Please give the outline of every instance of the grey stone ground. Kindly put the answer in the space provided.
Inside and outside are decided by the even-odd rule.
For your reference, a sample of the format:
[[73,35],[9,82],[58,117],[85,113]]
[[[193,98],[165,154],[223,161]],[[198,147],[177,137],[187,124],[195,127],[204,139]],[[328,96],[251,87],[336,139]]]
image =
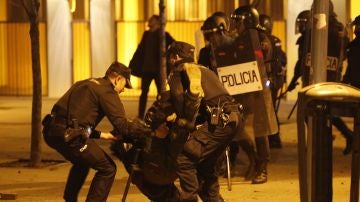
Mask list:
[[[267,183],[259,185],[253,185],[245,181],[240,177],[233,178],[233,182],[232,191],[228,191],[225,179],[220,179],[221,183],[221,192],[224,198],[228,201],[235,202],[239,201],[248,202],[256,201],[273,202],[279,202],[300,201],[299,196],[297,165],[297,146],[295,117],[294,114],[290,120],[286,118],[294,102],[283,102],[280,107],[281,135],[283,142],[283,149],[273,149],[268,171],[269,175]],[[62,194],[70,165],[70,163],[66,162],[59,164],[41,167],[42,168],[30,168],[22,166],[10,167],[0,167],[0,193],[17,193],[17,201],[26,202],[31,201],[35,202],[42,201],[62,201]],[[30,154],[31,116],[31,97],[0,97],[0,163],[16,161],[20,159],[29,159]],[[342,156],[342,150],[346,142],[334,128],[335,141],[334,139],[334,164],[333,173],[334,201],[338,202],[349,201],[350,177],[350,164],[351,156]],[[127,179],[127,175],[121,163],[116,159],[118,167],[117,175],[108,200],[110,202],[120,201],[124,188]],[[135,117],[138,103],[136,98],[128,98],[123,101],[129,117]],[[63,158],[43,143],[42,146],[42,158],[45,160],[63,160]],[[137,189],[135,186],[131,186],[127,200],[137,202],[148,201]],[[80,195],[79,201],[84,201],[92,177],[95,173],[91,171]],[[55,99],[44,98],[42,111],[44,115],[49,112]],[[101,129],[106,130],[110,128],[108,121],[103,121],[100,126]],[[108,142],[100,142],[101,146],[108,151]],[[352,121],[347,119],[350,126]]]

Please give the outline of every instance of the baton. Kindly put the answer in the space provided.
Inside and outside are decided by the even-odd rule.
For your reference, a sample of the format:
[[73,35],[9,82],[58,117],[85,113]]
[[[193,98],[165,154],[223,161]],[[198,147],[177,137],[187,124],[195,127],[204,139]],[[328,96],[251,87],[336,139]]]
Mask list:
[[229,146],[227,146],[225,151],[226,159],[227,176],[227,180],[228,190],[230,191],[232,190],[231,177],[230,161],[229,156]]
[[287,88],[283,94],[282,91],[283,89],[284,83],[280,90],[280,94],[277,98],[276,96],[275,105],[275,113],[277,114],[278,112],[281,100],[281,99],[287,92]]
[[289,120],[294,110],[298,103],[298,101],[296,101],[289,114],[287,118]]
[[129,176],[127,180],[127,181],[124,192],[122,199],[122,202],[125,202],[126,200],[127,195],[129,190],[132,179],[132,177],[134,173],[135,170],[138,169],[138,164],[137,164],[140,152],[141,152],[141,149],[140,148],[136,148],[135,151],[134,157],[133,159],[133,163],[131,164]]
[[[288,89],[287,90],[286,88],[285,92],[281,93],[277,98],[277,100],[281,101],[279,100],[290,91]],[[291,111],[289,115],[288,114],[288,118],[289,120],[293,112],[295,107],[296,107],[297,103],[298,102],[296,102]],[[280,103],[278,103],[278,105],[276,107],[276,112],[278,111]],[[297,81],[295,85],[299,85],[299,84]]]

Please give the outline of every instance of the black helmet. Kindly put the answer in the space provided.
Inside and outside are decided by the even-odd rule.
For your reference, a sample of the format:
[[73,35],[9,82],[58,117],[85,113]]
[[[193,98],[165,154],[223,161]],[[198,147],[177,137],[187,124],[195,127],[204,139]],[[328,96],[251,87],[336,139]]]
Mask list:
[[272,32],[272,25],[273,27],[272,21],[270,16],[263,14],[262,13],[259,17],[259,21],[260,25],[262,28],[263,29],[267,32],[270,33]]
[[214,12],[212,15],[215,21],[216,25],[220,27],[220,26],[223,27],[223,30],[228,31],[229,31],[229,28],[230,22],[228,17],[224,12],[220,11],[216,11],[218,12]]
[[176,54],[180,57],[184,59],[187,59],[194,60],[194,57],[195,47],[190,44],[189,44],[185,42],[179,41],[175,41],[173,42],[172,42],[167,51],[168,54]]
[[223,17],[222,12],[216,12],[205,20],[201,28],[201,29],[204,34],[209,33],[221,31],[228,31],[229,25],[229,21],[227,18],[225,12]]
[[220,25],[222,26],[217,26],[215,19],[213,16],[211,16],[207,18],[204,22],[201,28],[201,30],[204,34],[209,33],[211,33],[219,31],[224,29],[224,26]]
[[296,19],[295,28],[295,34],[302,33],[303,33],[308,29],[310,25],[311,11],[309,10],[305,10],[301,12],[300,12],[297,17]]
[[234,10],[235,11],[231,14],[231,18],[234,22],[235,20],[235,24],[244,24],[245,28],[248,29],[253,28],[257,28],[259,24],[259,14],[257,10],[253,7],[248,5],[244,6],[242,6]]

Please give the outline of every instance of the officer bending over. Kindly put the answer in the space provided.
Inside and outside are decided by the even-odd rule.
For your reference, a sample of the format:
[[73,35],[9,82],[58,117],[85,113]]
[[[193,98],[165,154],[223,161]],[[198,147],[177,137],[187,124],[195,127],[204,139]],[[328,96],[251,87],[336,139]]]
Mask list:
[[[45,141],[48,145],[57,151],[73,164],[70,170],[64,193],[64,197],[65,201],[76,201],[80,190],[91,168],[97,171],[92,181],[85,201],[102,202],[106,201],[115,177],[116,170],[116,166],[112,159],[97,144],[94,140],[99,138],[111,140],[118,139],[123,139],[130,142],[136,136],[131,132],[136,129],[134,125],[126,119],[124,107],[120,99],[119,94],[124,91],[124,88],[132,88],[130,81],[130,70],[124,65],[118,62],[113,62],[106,72],[105,76],[101,78],[91,78],[77,82],[59,99],[53,107],[51,113],[44,118],[43,123],[44,126],[43,133]],[[100,132],[94,129],[105,116],[108,118],[114,128],[113,132],[109,133]]]
[[[236,103],[223,86],[214,72],[206,68],[194,63],[194,47],[184,42],[174,42],[168,49],[168,57],[171,68],[169,78],[169,83],[171,96],[174,101],[177,115],[188,117],[187,113],[194,113],[186,107],[186,97],[197,97],[197,95],[203,95],[202,101],[199,109],[200,115],[205,122],[198,125],[188,138],[181,153],[177,157],[177,174],[180,180],[180,185],[181,189],[180,196],[181,201],[198,201],[197,196],[198,194],[203,201],[222,201],[219,191],[219,187],[218,178],[214,172],[219,156],[223,153],[234,136],[240,121],[240,105]],[[191,126],[192,123],[184,125],[186,127]]]

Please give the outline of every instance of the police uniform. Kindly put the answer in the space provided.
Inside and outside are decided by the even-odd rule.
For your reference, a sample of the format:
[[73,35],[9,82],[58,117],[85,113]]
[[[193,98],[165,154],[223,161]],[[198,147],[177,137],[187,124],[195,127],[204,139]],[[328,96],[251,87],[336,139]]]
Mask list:
[[[116,170],[116,166],[112,159],[97,145],[93,138],[100,138],[100,132],[95,130],[99,122],[106,116],[114,127],[114,132],[118,135],[120,139],[131,139],[132,124],[126,119],[124,107],[109,78],[105,76],[102,78],[93,78],[80,81],[75,83],[56,103],[53,107],[50,115],[43,120],[44,128],[43,132],[45,141],[48,145],[57,151],[73,164],[70,170],[64,193],[64,199],[67,201],[77,201],[78,194],[86,178],[90,168],[94,169],[97,171],[92,181],[86,200],[95,202],[106,201],[108,195],[115,177]],[[129,80],[130,74],[130,70],[120,63],[115,62],[108,68],[127,78],[127,82],[126,87],[132,87]]]
[[[256,60],[259,66],[259,71],[261,78],[263,90],[249,93],[236,95],[235,99],[244,104],[245,114],[245,128],[244,133],[252,134],[255,138],[258,160],[256,164],[256,170],[255,174],[252,178],[252,183],[255,184],[265,183],[267,180],[267,166],[270,156],[270,151],[268,138],[267,136],[278,132],[278,127],[271,97],[271,92],[268,85],[267,85],[271,71],[271,67],[270,63],[273,51],[273,48],[270,40],[264,32],[263,30],[259,29],[259,13],[253,6],[242,6],[236,9],[235,9],[231,16],[235,26],[238,36],[235,42],[237,53],[240,57],[247,62],[251,59],[252,61]],[[240,54],[240,52],[245,54],[247,55]],[[254,50],[252,51],[247,51],[245,50]]]
[[309,46],[310,46],[310,40],[308,40],[308,44],[309,45],[305,46],[306,36],[310,34],[311,33],[304,33],[306,32],[300,34],[302,35],[297,39],[296,43],[298,46],[298,59],[295,65],[294,70],[294,74],[292,79],[290,82],[287,90],[290,91],[291,91],[295,88],[297,84],[297,80],[301,77],[302,77],[302,84],[303,86],[307,86],[309,83],[309,77],[307,76],[301,76],[304,75],[309,75],[310,73],[309,68],[305,67],[306,66],[301,63],[305,63],[306,54]]
[[[212,124],[210,119],[210,115],[205,115],[208,120],[191,133],[189,138],[185,144],[183,151],[177,156],[177,173],[179,177],[182,191],[180,197],[182,201],[197,201],[197,193],[203,201],[220,201],[218,178],[215,172],[215,166],[220,155],[224,152],[226,147],[234,137],[237,128],[238,116],[226,124],[220,117],[225,113],[230,114],[233,112],[238,113],[237,105],[221,83],[216,75],[210,70],[193,64],[185,63],[185,67],[189,65],[193,68],[199,68],[201,77],[201,87],[204,93],[203,106],[213,110],[220,106],[220,110],[224,109],[224,112],[220,112],[216,115],[219,119],[218,123]],[[170,89],[176,88],[181,81],[181,74],[174,73],[169,81]],[[206,111],[204,108],[199,111]]]
[[[326,81],[331,82],[340,82],[341,78],[342,66],[343,61],[346,57],[345,52],[345,48],[349,41],[348,37],[346,35],[346,31],[344,27],[341,23],[337,21],[335,13],[329,15],[328,39],[327,62],[327,77]],[[302,76],[302,85],[305,86],[309,85],[311,81],[310,75],[311,57],[310,53],[311,39],[311,30],[309,29],[300,34],[301,35],[295,43],[299,45],[298,52],[298,60],[296,63],[294,70],[294,75],[289,85],[288,90],[289,92],[295,88],[297,79]]]
[[[353,22],[352,21],[352,25],[355,25],[356,27],[354,31],[355,35],[356,36],[354,40],[350,42],[346,49],[346,56],[348,64],[347,67],[346,71],[343,78],[343,82],[351,85],[355,87],[360,88],[360,72],[359,74],[360,60],[359,56],[360,50],[360,16],[357,16]],[[346,146],[344,150],[343,149],[343,154],[348,154],[351,152],[352,148],[353,131],[350,130],[344,122],[338,117],[333,117],[332,120],[333,124],[340,130],[345,137],[346,139]]]
[[[204,66],[209,68],[217,74],[217,64],[216,59],[215,50],[230,46],[235,40],[230,38],[226,29],[220,27],[228,27],[221,24],[225,21],[216,21],[215,17],[211,16],[203,22],[202,30],[206,39],[208,39],[210,44],[201,49],[200,51],[198,63]],[[255,147],[255,142],[254,142],[251,134],[243,133],[239,131],[234,140],[229,146],[231,151],[229,155],[229,159],[232,166],[234,166],[236,159],[236,155],[239,150],[239,146],[243,149],[247,156],[249,161],[249,165],[245,175],[246,178],[250,179],[253,175],[254,168],[257,157]],[[217,169],[218,175],[224,175],[226,167],[225,155],[224,153],[224,158],[219,158],[219,164]],[[232,170],[232,174],[236,174],[236,170]],[[218,22],[222,22],[219,25]],[[215,43],[216,40],[219,43]],[[240,127],[239,130],[242,130]]]
[[269,35],[269,38],[274,48],[273,50],[273,54],[271,64],[271,73],[272,87],[271,85],[272,91],[272,97],[274,102],[277,98],[277,94],[279,89],[281,88],[285,81],[284,68],[286,66],[287,60],[285,53],[282,51],[281,44],[281,40],[277,37],[273,35]]
[[[343,61],[346,57],[345,52],[345,48],[349,41],[348,37],[346,36],[346,32],[343,25],[336,19],[336,14],[332,11],[334,10],[330,8],[328,33],[327,68],[327,76],[326,81],[331,82],[340,82],[341,78],[342,66]],[[294,69],[294,75],[288,87],[288,92],[294,89],[296,85],[296,82],[299,77],[302,77],[302,85],[305,86],[309,85],[311,81],[310,74],[310,46],[310,42],[311,30],[308,28],[302,31],[300,36],[297,41],[298,46],[299,44],[298,55],[298,60]],[[345,124],[340,117],[333,116],[331,119],[332,123],[341,133],[346,139],[346,146],[343,152],[344,154],[348,154],[351,150],[352,138],[352,132]],[[298,15],[304,14],[310,11],[304,11]],[[310,17],[305,15],[301,17],[309,18]],[[332,2],[330,5],[332,6]]]
[[[192,129],[189,138],[185,143],[182,151],[178,154],[176,159],[177,165],[177,174],[180,180],[181,191],[180,196],[180,201],[197,201],[197,194],[204,201],[221,201],[221,197],[219,191],[218,177],[214,172],[217,160],[223,152],[234,136],[238,126],[240,118],[239,104],[235,103],[214,72],[193,62],[193,54],[194,48],[192,45],[182,42],[175,42],[170,47],[168,51],[170,58],[174,58],[174,54],[178,55],[182,59],[173,63],[168,79],[172,101],[178,118],[177,125],[189,128],[188,126],[193,126],[194,118],[199,112],[204,118],[205,122]],[[192,99],[201,96],[201,105]],[[181,124],[178,120],[185,119],[190,124]],[[197,107],[190,108],[190,104],[195,106],[200,105]]]

